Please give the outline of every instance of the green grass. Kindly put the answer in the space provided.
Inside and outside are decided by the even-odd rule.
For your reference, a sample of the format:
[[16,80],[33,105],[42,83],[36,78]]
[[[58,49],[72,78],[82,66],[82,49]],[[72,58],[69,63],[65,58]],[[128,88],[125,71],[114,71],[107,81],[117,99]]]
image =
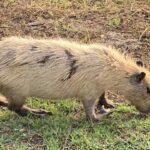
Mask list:
[[146,150],[150,149],[150,118],[142,116],[136,111],[134,107],[128,106],[124,104],[119,104],[112,114],[106,118],[101,122],[93,124],[87,121],[81,105],[78,101],[74,100],[62,101],[50,104],[43,100],[33,99],[35,100],[29,99],[28,101],[28,105],[34,107],[47,109],[53,111],[54,115],[49,117],[39,118],[29,116],[27,117],[20,117],[14,113],[9,111],[5,109],[0,109],[0,149],[5,150],[25,150],[29,149],[52,150],[66,149],[71,150],[120,150],[132,150],[130,149],[137,150]]
[[115,28],[119,27],[121,23],[121,19],[118,17],[113,17],[115,18],[111,18],[109,21],[109,23],[110,27],[114,27]]

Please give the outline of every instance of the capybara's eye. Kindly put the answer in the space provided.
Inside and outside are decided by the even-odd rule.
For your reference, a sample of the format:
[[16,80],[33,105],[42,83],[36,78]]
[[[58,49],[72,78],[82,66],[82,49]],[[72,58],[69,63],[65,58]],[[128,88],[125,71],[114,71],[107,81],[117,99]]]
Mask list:
[[148,86],[147,89],[147,93],[150,94],[150,88]]

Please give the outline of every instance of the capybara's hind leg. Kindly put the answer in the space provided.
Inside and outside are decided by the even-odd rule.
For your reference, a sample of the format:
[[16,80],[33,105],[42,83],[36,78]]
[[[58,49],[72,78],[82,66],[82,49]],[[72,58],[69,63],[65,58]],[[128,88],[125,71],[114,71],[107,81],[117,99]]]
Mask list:
[[25,102],[26,97],[18,96],[13,96],[15,95],[7,97],[8,103],[8,109],[15,112],[20,115],[22,116],[26,116],[28,114],[26,112],[22,110],[22,108]]
[[18,115],[23,116],[27,116],[29,113],[29,115],[42,117],[52,115],[52,112],[41,109],[35,109],[25,106],[24,106],[19,109],[14,110]]
[[4,107],[8,107],[8,102],[7,102],[5,97],[1,96],[0,97],[0,106]]
[[107,101],[105,97],[105,91],[99,98],[97,105],[97,109],[102,108],[100,107],[104,106],[104,108],[109,109],[110,107],[110,109],[114,108],[114,105],[107,102]]
[[8,103],[9,102],[5,101],[0,100],[0,106],[4,107],[8,107]]
[[52,115],[52,113],[42,109],[33,109],[26,106],[24,106],[25,101],[26,97],[22,97],[16,98],[18,97],[13,97],[13,100],[11,96],[11,101],[9,98],[8,109],[17,113],[18,115],[23,116],[27,116],[28,114],[31,115],[36,116],[40,116],[44,117],[42,116]]

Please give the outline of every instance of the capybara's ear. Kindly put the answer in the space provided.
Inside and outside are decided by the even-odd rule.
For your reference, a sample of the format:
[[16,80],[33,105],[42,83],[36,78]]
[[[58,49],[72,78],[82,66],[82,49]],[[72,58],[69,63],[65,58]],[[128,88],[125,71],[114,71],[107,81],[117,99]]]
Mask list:
[[139,60],[140,61],[136,61],[136,64],[139,66],[143,67],[143,62]]
[[142,73],[136,74],[135,73],[134,78],[137,83],[139,83],[145,78],[146,74],[145,72],[140,72]]

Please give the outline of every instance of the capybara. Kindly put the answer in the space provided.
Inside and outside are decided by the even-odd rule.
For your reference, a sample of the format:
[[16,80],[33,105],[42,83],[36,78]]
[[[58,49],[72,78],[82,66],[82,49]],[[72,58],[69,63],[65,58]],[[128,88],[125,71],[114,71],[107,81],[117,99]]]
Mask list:
[[109,113],[109,111],[104,113],[96,113],[95,108],[96,100],[103,95],[106,90],[118,91],[126,97],[140,112],[149,113],[150,111],[150,73],[146,68],[139,66],[129,57],[123,55],[119,51],[103,45],[97,44],[81,44],[60,39],[36,39],[30,38],[11,37],[5,38],[0,42],[0,91],[7,99],[7,101],[0,101],[0,106],[5,106],[21,115],[27,115],[29,112],[38,115],[52,114],[43,110],[33,109],[23,106],[27,97],[37,97],[45,99],[57,99],[55,100],[70,98],[78,98],[83,104],[87,118],[93,121],[98,121],[100,120]]

